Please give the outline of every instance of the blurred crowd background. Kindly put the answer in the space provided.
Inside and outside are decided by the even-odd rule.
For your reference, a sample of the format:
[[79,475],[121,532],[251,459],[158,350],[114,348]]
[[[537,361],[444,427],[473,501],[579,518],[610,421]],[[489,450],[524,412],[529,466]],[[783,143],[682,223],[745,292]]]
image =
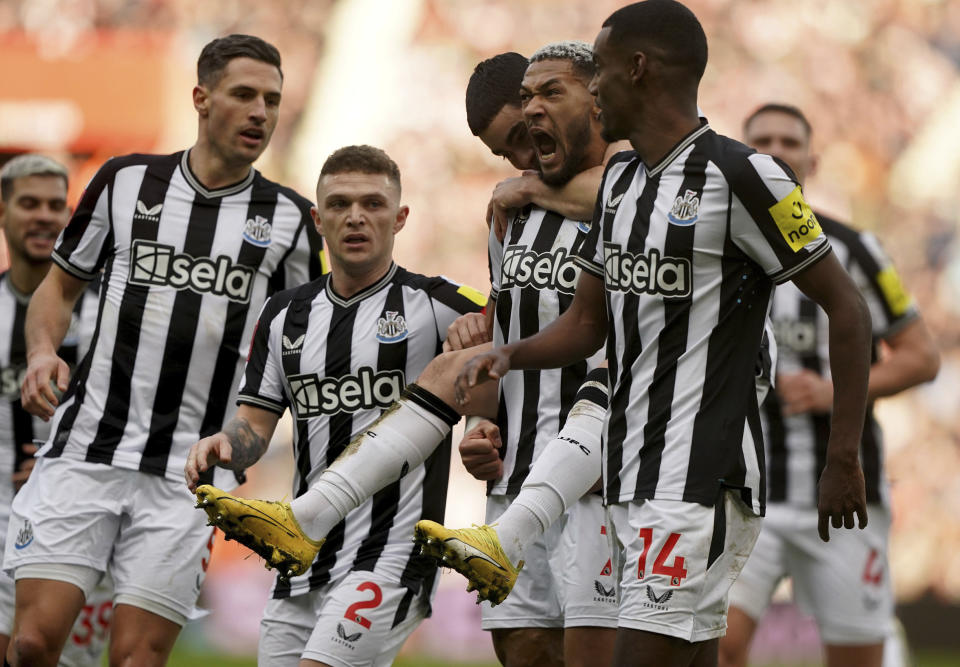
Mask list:
[[[491,156],[467,128],[463,100],[467,80],[476,62],[508,49],[528,55],[546,42],[572,38],[592,41],[604,18],[623,3],[607,0],[85,0],[0,0],[0,161],[26,150],[39,150],[62,160],[73,170],[72,201],[105,158],[131,152],[171,152],[191,145],[197,128],[190,97],[198,52],[209,39],[233,32],[254,33],[276,44],[282,53],[285,78],[280,125],[258,169],[310,197],[323,160],[335,148],[353,142],[383,147],[399,164],[412,217],[397,241],[397,261],[422,273],[441,273],[484,290],[488,286],[484,216],[489,193],[497,181],[511,175],[510,165]],[[892,566],[901,613],[911,642],[920,649],[960,643],[960,418],[960,244],[957,238],[960,164],[960,0],[686,0],[705,26],[711,57],[701,89],[701,107],[717,131],[738,138],[743,117],[764,101],[786,102],[802,107],[812,122],[820,166],[805,190],[814,207],[876,232],[894,259],[941,347],[943,366],[937,381],[877,406],[887,434],[887,462],[893,490]],[[222,543],[217,550],[203,600],[213,613],[187,630],[183,640],[243,653],[254,650],[258,620],[271,578],[255,559]],[[457,578],[445,578],[431,619],[414,635],[406,654],[440,656],[444,660],[489,658],[488,640],[478,629],[479,612]],[[757,651],[816,652],[812,626],[785,605],[761,634]],[[289,438],[280,437],[241,493],[279,497],[289,492]],[[455,469],[447,520],[463,524],[482,520],[482,486]]]

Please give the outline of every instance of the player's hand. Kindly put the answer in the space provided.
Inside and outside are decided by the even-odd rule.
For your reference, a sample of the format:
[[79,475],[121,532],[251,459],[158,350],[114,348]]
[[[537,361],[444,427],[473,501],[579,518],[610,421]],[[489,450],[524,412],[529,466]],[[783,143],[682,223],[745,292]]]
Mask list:
[[493,226],[497,240],[503,242],[508,222],[514,211],[531,203],[531,190],[529,186],[532,179],[540,180],[537,171],[527,170],[520,176],[507,179],[499,183],[495,188],[488,206],[487,215],[488,226]]
[[197,442],[191,449],[188,455],[184,471],[186,482],[191,491],[195,491],[198,484],[200,475],[219,463],[229,463],[232,459],[232,448],[228,438],[222,431]]
[[506,346],[496,348],[486,353],[474,357],[464,365],[455,381],[455,399],[460,407],[469,403],[470,397],[470,389],[481,383],[502,378],[510,370],[510,360],[509,353],[505,352]]
[[459,452],[465,468],[476,479],[484,481],[499,479],[503,472],[503,465],[498,452],[502,445],[498,428],[492,421],[484,420],[465,434],[459,446]]
[[28,457],[22,461],[17,469],[12,475],[12,479],[14,487],[15,493],[25,484],[35,464],[34,454],[38,451],[39,447],[31,442],[20,446],[20,450]]
[[59,404],[59,398],[50,383],[55,382],[60,393],[66,391],[70,376],[69,365],[55,354],[36,354],[30,359],[21,390],[21,404],[26,411],[47,421],[53,416],[56,408]]
[[442,348],[445,352],[464,349],[482,344],[490,341],[491,337],[487,328],[487,317],[481,313],[468,313],[457,318],[447,329],[447,336]]
[[833,406],[833,385],[831,381],[808,369],[803,369],[795,373],[782,373],[777,376],[775,386],[777,393],[783,404],[783,411],[785,415],[794,415],[808,413],[830,413]]
[[860,529],[866,527],[868,519],[866,508],[865,485],[863,473],[858,458],[847,460],[828,460],[819,481],[819,495],[818,510],[819,516],[818,531],[822,541],[829,542],[829,525],[836,529],[843,527],[849,529],[854,528],[854,515],[858,516]]

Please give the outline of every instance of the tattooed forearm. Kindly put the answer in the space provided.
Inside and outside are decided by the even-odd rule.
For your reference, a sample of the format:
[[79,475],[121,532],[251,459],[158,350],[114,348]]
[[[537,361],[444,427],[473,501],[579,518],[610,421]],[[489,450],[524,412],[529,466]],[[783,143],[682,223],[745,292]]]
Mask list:
[[234,470],[244,470],[257,462],[267,449],[268,441],[256,433],[246,419],[234,418],[224,427],[223,432],[229,440],[232,450],[232,461],[224,466]]

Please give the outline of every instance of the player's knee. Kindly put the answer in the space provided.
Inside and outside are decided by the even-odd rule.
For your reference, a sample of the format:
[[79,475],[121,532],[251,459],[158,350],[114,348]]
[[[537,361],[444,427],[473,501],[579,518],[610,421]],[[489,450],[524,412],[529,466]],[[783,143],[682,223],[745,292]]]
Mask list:
[[539,632],[535,629],[525,629],[503,632],[493,632],[494,651],[499,661],[505,667],[562,667],[563,663],[562,647],[557,634],[549,631]]
[[454,382],[463,364],[463,355],[461,351],[443,352],[431,360],[418,377],[415,383],[427,390],[433,392]]
[[55,665],[60,648],[52,638],[47,636],[39,630],[20,629],[11,640],[17,664],[23,667],[50,665]]

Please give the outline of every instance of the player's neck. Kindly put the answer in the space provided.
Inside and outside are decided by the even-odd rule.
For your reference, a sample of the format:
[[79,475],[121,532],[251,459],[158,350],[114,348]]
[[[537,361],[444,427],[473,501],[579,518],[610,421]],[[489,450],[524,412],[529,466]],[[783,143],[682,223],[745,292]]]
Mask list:
[[636,128],[630,134],[629,141],[647,167],[652,168],[668,155],[673,148],[686,136],[700,126],[700,120],[694,108],[693,112],[681,112],[665,113],[643,117]]
[[238,183],[246,178],[252,166],[250,163],[229,162],[204,142],[200,141],[190,149],[188,156],[188,164],[193,175],[209,190],[215,190]]
[[33,262],[20,258],[11,257],[11,263],[8,272],[8,277],[14,289],[24,295],[30,295],[34,292],[48,272],[51,264],[51,261],[41,262]]
[[348,299],[379,281],[390,269],[392,258],[387,260],[386,264],[378,264],[376,267],[361,271],[355,269],[348,271],[336,265],[335,261],[331,259],[331,265],[330,280],[333,291],[339,296]]

